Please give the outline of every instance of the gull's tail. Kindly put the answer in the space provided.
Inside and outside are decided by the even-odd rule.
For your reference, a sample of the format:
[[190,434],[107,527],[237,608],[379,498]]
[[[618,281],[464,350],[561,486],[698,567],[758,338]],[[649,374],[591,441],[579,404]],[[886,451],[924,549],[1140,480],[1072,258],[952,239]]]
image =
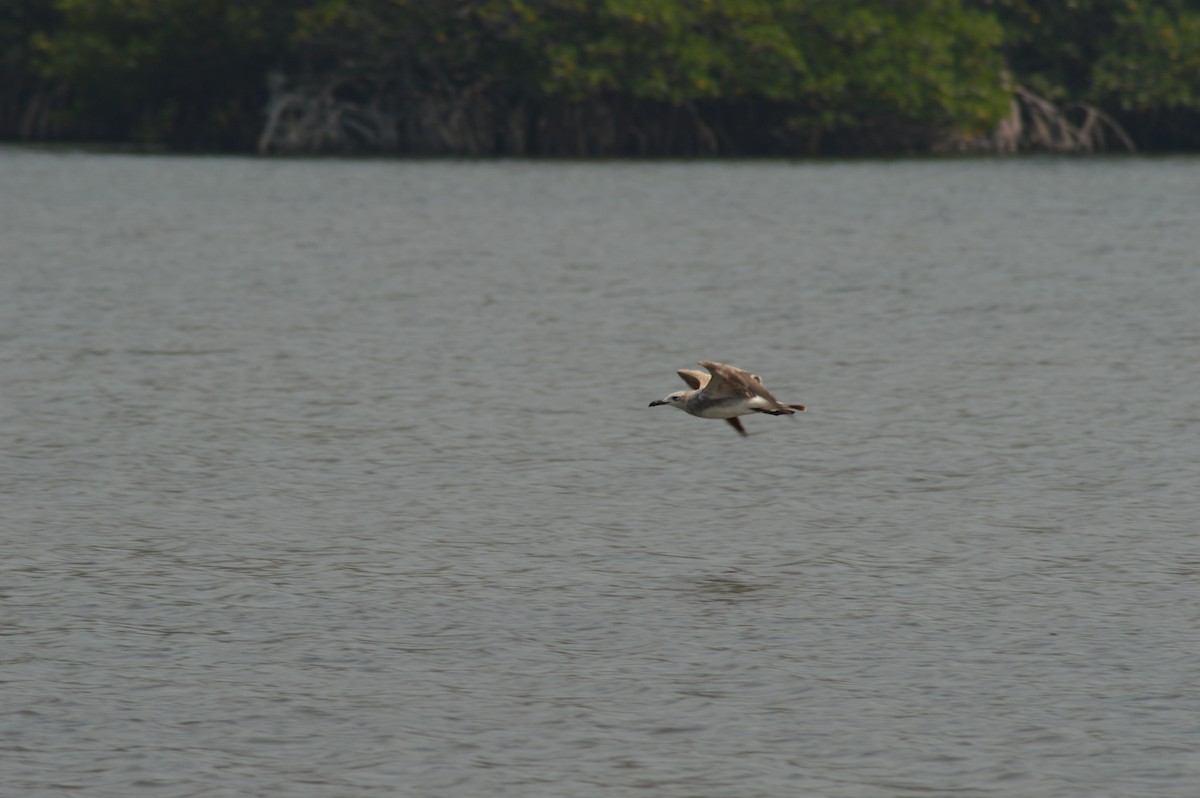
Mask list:
[[768,410],[756,408],[757,412],[778,416],[789,416],[794,418],[796,412],[804,412],[807,408],[803,405],[799,405],[795,404],[785,405],[781,403],[776,403],[774,410]]

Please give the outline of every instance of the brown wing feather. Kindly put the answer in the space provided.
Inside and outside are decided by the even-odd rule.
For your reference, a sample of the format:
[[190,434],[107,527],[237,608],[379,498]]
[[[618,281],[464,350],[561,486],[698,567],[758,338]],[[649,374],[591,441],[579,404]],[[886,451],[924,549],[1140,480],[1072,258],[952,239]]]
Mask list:
[[724,364],[711,361],[699,361],[699,364],[709,371],[712,376],[705,388],[706,393],[715,396],[748,396],[743,387],[740,376],[741,370]]
[[731,418],[725,419],[742,437],[747,437],[748,435],[740,421],[736,416]]
[[686,369],[681,369],[676,372],[690,388],[697,390],[704,388],[711,378],[710,375],[696,370]]
[[787,406],[780,402],[767,390],[758,376],[744,370],[729,365],[711,361],[698,361],[702,366],[712,373],[713,377],[706,390],[710,393],[718,396],[723,394],[738,395],[745,397],[760,396],[782,410]]

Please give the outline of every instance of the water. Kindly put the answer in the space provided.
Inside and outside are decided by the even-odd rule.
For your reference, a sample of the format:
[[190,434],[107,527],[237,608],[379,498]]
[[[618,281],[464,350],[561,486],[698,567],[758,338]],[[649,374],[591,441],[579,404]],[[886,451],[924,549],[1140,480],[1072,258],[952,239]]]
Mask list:
[[[0,783],[19,796],[564,796],[901,798],[905,796],[1187,796],[1200,790],[1200,439],[1200,159],[1016,160],[838,163],[505,163],[248,160],[42,152],[0,150],[0,498],[3,509]],[[750,417],[745,441],[725,425],[646,404],[682,386],[673,371],[706,357],[756,370],[780,398],[810,406],[801,419]]]

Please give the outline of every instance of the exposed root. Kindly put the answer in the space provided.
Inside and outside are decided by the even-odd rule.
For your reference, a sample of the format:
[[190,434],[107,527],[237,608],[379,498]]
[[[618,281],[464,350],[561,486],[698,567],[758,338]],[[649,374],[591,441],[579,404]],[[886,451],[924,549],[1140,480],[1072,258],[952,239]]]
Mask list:
[[1013,89],[1010,112],[989,135],[976,137],[955,136],[943,142],[935,149],[940,152],[1013,153],[1046,152],[1071,154],[1104,152],[1115,144],[1129,152],[1136,152],[1136,147],[1132,139],[1116,121],[1099,109],[1086,103],[1074,102],[1060,107],[1023,87],[1018,86]]
[[394,152],[397,148],[396,124],[393,118],[375,103],[355,101],[338,97],[341,81],[331,80],[323,85],[302,85],[284,91],[282,76],[274,75],[269,79],[272,97],[266,110],[267,120],[256,147],[260,153],[299,154],[371,152]]

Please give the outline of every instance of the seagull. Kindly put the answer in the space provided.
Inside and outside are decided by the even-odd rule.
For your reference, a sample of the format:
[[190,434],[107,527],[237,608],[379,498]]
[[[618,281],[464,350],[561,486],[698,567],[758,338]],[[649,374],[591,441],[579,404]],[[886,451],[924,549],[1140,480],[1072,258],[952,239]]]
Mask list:
[[781,403],[766,389],[759,376],[733,366],[713,361],[702,360],[698,362],[709,374],[691,369],[678,369],[677,374],[693,389],[674,392],[662,399],[650,403],[649,408],[668,404],[700,418],[723,419],[745,438],[747,434],[737,416],[759,413],[793,416],[796,411],[804,412],[805,405]]

